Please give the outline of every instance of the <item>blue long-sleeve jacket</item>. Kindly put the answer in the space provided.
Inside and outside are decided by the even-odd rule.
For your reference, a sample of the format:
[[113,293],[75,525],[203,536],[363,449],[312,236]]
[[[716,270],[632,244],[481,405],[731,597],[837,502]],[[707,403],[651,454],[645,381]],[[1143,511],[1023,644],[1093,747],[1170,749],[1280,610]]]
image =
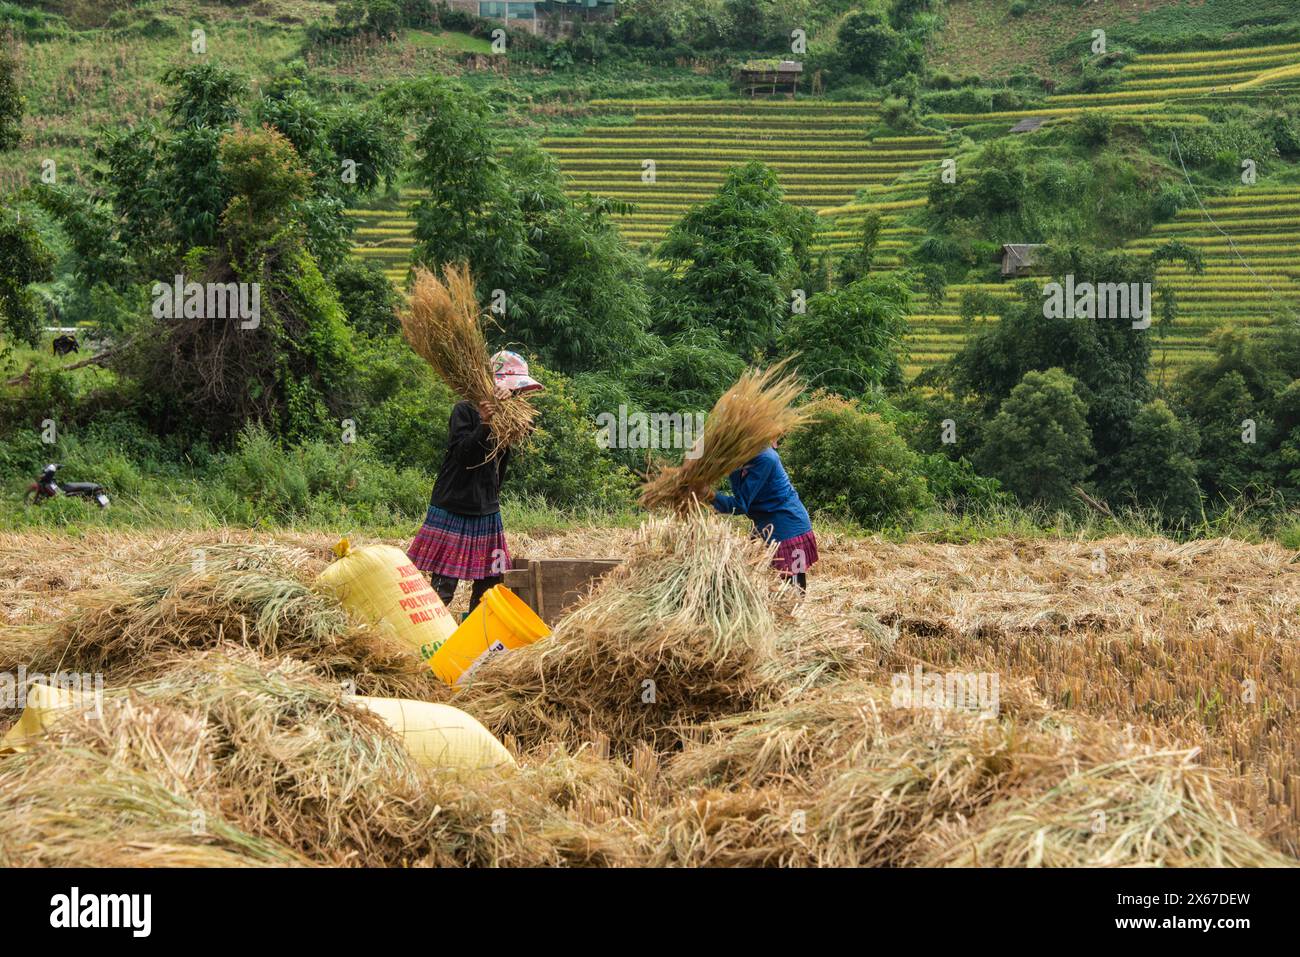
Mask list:
[[812,530],[811,522],[807,511],[794,488],[775,449],[769,447],[728,477],[733,495],[718,494],[713,503],[715,509],[725,514],[745,514],[753,521],[757,530],[768,540],[786,541]]

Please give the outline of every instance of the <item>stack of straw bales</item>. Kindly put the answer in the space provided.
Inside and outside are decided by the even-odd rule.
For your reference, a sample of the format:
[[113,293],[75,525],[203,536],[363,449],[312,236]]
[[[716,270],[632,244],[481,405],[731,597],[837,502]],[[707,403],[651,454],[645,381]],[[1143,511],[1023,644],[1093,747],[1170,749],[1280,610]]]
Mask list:
[[101,673],[110,684],[122,684],[154,676],[171,666],[174,651],[202,650],[232,643],[270,657],[289,655],[308,664],[325,678],[354,682],[358,694],[429,699],[442,693],[440,684],[392,633],[356,622],[334,597],[317,592],[295,571],[307,562],[301,549],[252,545],[218,545],[205,549],[200,561],[164,563],[110,587],[92,592],[57,626],[0,633],[0,671],[13,671],[22,663],[29,671]]

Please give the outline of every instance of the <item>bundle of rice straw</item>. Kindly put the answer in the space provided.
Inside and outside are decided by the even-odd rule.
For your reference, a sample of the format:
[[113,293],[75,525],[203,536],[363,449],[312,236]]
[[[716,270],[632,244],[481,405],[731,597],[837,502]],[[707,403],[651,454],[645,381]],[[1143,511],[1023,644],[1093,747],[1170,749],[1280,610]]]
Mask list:
[[783,585],[769,567],[769,551],[761,541],[740,534],[719,516],[699,508],[684,517],[656,518],[643,525],[625,563],[605,577],[590,599],[563,619],[548,639],[494,658],[477,671],[453,701],[499,736],[512,735],[525,750],[559,740],[575,748],[602,735],[617,754],[626,758],[643,741],[662,751],[675,749],[692,725],[718,715],[745,711],[782,690],[774,649],[778,628],[775,601]]
[[682,509],[714,487],[731,472],[748,462],[782,436],[808,419],[808,412],[793,405],[802,390],[793,374],[784,372],[787,359],[763,371],[749,369],[718,399],[706,420],[703,433],[680,465],[663,467],[648,479],[643,487],[640,500],[643,507]]
[[420,767],[380,717],[344,701],[342,692],[296,661],[264,659],[248,650],[174,654],[160,677],[128,689],[108,692],[100,719],[69,710],[26,753],[0,759],[0,861],[7,863],[220,864],[321,864],[331,866],[541,866],[620,862],[627,839],[601,835],[595,826],[555,805],[565,787],[596,795],[609,785],[573,780],[591,776],[560,755],[534,775],[507,768],[459,773]]
[[413,350],[426,361],[455,394],[477,405],[488,404],[493,409],[490,459],[494,459],[530,433],[536,410],[525,398],[513,395],[504,399],[498,398],[482,324],[482,316],[468,265],[447,264],[444,268],[442,281],[422,265],[415,268],[413,290],[409,309],[399,314],[403,332]]
[[294,548],[245,544],[214,544],[206,547],[201,567],[188,562],[164,564],[108,588],[88,592],[64,620],[30,629],[0,632],[0,672],[24,665],[28,671],[103,673],[108,684],[121,684],[155,676],[176,650],[197,650],[234,645],[250,648],[265,656],[291,655],[333,681],[353,681],[358,694],[435,700],[448,694],[408,646],[389,631],[356,621],[334,596],[319,593],[297,577],[298,569],[308,564],[306,552]]
[[[944,866],[1000,865],[1097,866],[1279,866],[1286,860],[1243,824],[1215,793],[1216,772],[1193,763],[1194,753],[1155,738],[1138,742],[1093,717],[1047,710],[1040,701],[1016,701],[1016,717],[987,718],[970,712],[893,707],[888,688],[855,680],[817,690],[805,699],[715,721],[706,740],[688,748],[669,762],[666,775],[686,799],[664,809],[651,831],[661,837],[653,862],[660,865]],[[1016,699],[1033,693],[1017,687]]]
[[214,772],[212,748],[199,721],[181,711],[118,698],[103,703],[103,720],[88,719],[78,708],[56,718],[48,734],[31,740],[29,751],[0,758],[0,866],[154,867],[306,866],[310,861],[273,839],[256,836],[230,822],[195,793],[195,784],[210,779]]

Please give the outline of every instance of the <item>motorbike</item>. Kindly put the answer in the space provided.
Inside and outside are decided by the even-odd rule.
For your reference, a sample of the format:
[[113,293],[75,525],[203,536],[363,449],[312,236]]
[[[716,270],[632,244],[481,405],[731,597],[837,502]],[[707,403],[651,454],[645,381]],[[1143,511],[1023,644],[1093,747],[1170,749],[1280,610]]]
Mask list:
[[106,489],[98,483],[86,482],[56,482],[56,474],[60,467],[58,464],[48,464],[39,479],[29,487],[25,500],[28,505],[41,503],[46,499],[64,495],[92,499],[102,508],[109,507],[110,501]]

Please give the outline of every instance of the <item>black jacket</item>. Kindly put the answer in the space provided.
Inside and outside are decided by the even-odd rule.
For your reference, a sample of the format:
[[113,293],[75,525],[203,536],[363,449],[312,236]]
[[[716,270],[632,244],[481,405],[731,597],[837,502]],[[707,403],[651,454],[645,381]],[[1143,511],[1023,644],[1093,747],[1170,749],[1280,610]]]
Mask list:
[[506,449],[494,462],[484,464],[490,449],[490,428],[484,424],[475,404],[462,400],[453,407],[450,418],[448,446],[430,498],[430,505],[455,514],[475,516],[491,515],[499,511],[499,489],[506,473],[510,450]]

